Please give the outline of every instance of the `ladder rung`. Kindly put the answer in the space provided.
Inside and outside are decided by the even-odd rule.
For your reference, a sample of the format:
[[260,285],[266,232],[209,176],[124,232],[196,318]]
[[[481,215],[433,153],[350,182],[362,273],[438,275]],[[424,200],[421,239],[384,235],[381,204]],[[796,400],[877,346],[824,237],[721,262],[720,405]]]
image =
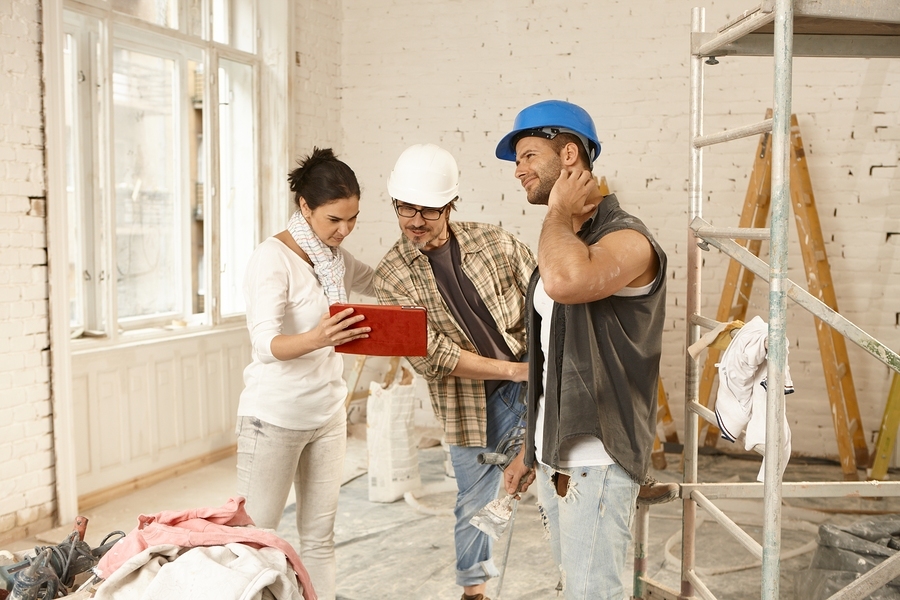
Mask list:
[[772,130],[773,119],[769,118],[757,123],[712,134],[698,136],[693,139],[694,148],[698,148],[706,146],[769,132]]
[[739,239],[766,240],[770,239],[770,228],[764,228],[717,227],[709,226],[704,226],[696,229],[696,234],[702,238],[718,238]]
[[[731,20],[715,31],[719,34],[721,34],[732,29],[752,17],[759,18],[759,13],[768,13],[772,12],[772,8],[766,9],[762,6],[761,6],[746,10],[740,15]],[[774,0],[770,0],[770,2],[774,2]]]
[[717,600],[716,597],[702,581],[699,576],[692,568],[684,572],[684,577],[690,582],[694,589],[694,592],[700,596],[704,600]]
[[725,46],[758,29],[762,26],[773,21],[775,17],[775,12],[767,13],[759,12],[751,15],[726,31],[719,33],[707,40],[707,36],[692,35],[692,54],[696,56],[713,56]]
[[761,545],[747,533],[735,522],[698,490],[691,492],[690,498],[696,502],[702,508],[743,546],[758,559],[762,559],[763,550]]
[[691,324],[698,325],[707,329],[713,329],[721,324],[719,321],[694,313],[690,317]]
[[[880,481],[871,480],[863,482],[812,482],[808,481],[794,482],[781,482],[781,493],[783,498],[828,498],[895,497],[900,496],[900,481]],[[765,494],[764,484],[756,482],[743,482],[741,483],[681,483],[681,494],[683,498],[691,497],[695,491],[699,491],[709,500],[732,498],[763,498]]]
[[717,425],[717,420],[714,412],[708,408],[694,401],[689,401],[687,405],[689,409],[713,425]]

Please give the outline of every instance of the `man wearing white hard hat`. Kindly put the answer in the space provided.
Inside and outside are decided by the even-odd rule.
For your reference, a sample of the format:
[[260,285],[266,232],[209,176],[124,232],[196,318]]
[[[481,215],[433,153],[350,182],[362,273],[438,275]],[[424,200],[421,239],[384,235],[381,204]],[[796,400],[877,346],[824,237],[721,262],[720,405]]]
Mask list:
[[[527,399],[528,419],[524,450],[505,470],[506,490],[512,494],[535,481],[539,503],[550,535],[551,551],[560,566],[566,600],[622,600],[624,593],[623,574],[639,490],[647,482],[656,422],[657,386],[666,295],[666,255],[642,221],[623,210],[614,194],[604,196],[590,170],[601,149],[592,117],[579,105],[550,99],[527,107],[518,113],[512,130],[497,144],[496,157],[515,162],[515,174],[531,204],[548,206],[539,237],[537,269],[529,287],[527,316],[531,365]],[[677,495],[678,485],[646,486],[645,502],[665,501]]]
[[428,314],[428,349],[426,357],[407,357],[413,368],[428,381],[433,410],[442,424],[458,487],[454,536],[457,556],[457,583],[463,587],[463,600],[485,600],[486,581],[500,574],[492,561],[492,538],[469,523],[472,517],[497,496],[503,473],[492,464],[478,464],[478,454],[496,451],[499,442],[523,422],[525,408],[521,398],[527,373],[524,312],[526,287],[536,262],[531,250],[507,231],[490,224],[450,221],[450,214],[458,201],[459,171],[452,154],[434,144],[417,144],[406,149],[399,157],[387,183],[402,235],[381,261],[375,275],[376,294],[381,303],[425,306]]

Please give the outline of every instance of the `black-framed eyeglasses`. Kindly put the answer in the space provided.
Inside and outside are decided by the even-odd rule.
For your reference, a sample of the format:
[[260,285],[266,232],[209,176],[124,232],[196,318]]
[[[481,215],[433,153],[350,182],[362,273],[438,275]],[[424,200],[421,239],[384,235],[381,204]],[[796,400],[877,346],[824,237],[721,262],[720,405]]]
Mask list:
[[415,208],[411,205],[405,204],[401,204],[396,200],[394,200],[394,205],[396,213],[400,216],[406,218],[411,218],[415,217],[417,213],[421,215],[423,219],[430,221],[438,220],[449,205],[439,208],[432,208],[428,207],[419,209]]

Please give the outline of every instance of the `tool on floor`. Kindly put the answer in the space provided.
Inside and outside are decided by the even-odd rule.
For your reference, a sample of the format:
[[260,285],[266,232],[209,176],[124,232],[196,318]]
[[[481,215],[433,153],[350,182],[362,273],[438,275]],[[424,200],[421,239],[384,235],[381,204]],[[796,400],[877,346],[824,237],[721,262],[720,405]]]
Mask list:
[[10,590],[9,600],[32,600],[56,598],[59,593],[74,585],[76,576],[93,568],[106,552],[126,534],[121,531],[114,531],[107,535],[98,547],[92,549],[83,539],[87,519],[79,516],[75,522],[75,528],[60,544],[53,546],[35,547],[35,555],[12,565],[0,566],[0,589]]
[[56,598],[60,586],[60,582],[56,573],[49,565],[51,553],[50,548],[46,548],[13,577],[13,586],[8,600],[51,600]]

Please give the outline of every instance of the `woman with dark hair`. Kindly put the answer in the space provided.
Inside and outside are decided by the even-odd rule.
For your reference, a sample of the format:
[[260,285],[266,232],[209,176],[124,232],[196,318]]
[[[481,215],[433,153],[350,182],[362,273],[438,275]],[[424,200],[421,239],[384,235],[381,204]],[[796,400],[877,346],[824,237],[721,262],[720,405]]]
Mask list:
[[347,309],[329,317],[329,305],[346,301],[349,290],[373,297],[373,270],[339,247],[355,226],[359,210],[360,188],[354,172],[329,149],[314,149],[288,177],[297,209],[289,220],[287,229],[260,243],[249,260],[244,286],[253,359],[244,372],[244,386],[238,410],[238,493],[246,498],[246,509],[258,527],[277,529],[292,483],[295,488],[301,557],[320,599],[335,598],[335,567],[333,532],[346,447],[346,415],[343,403],[348,390],[343,377],[343,361],[333,346],[368,336],[369,328],[358,323],[365,317]]

